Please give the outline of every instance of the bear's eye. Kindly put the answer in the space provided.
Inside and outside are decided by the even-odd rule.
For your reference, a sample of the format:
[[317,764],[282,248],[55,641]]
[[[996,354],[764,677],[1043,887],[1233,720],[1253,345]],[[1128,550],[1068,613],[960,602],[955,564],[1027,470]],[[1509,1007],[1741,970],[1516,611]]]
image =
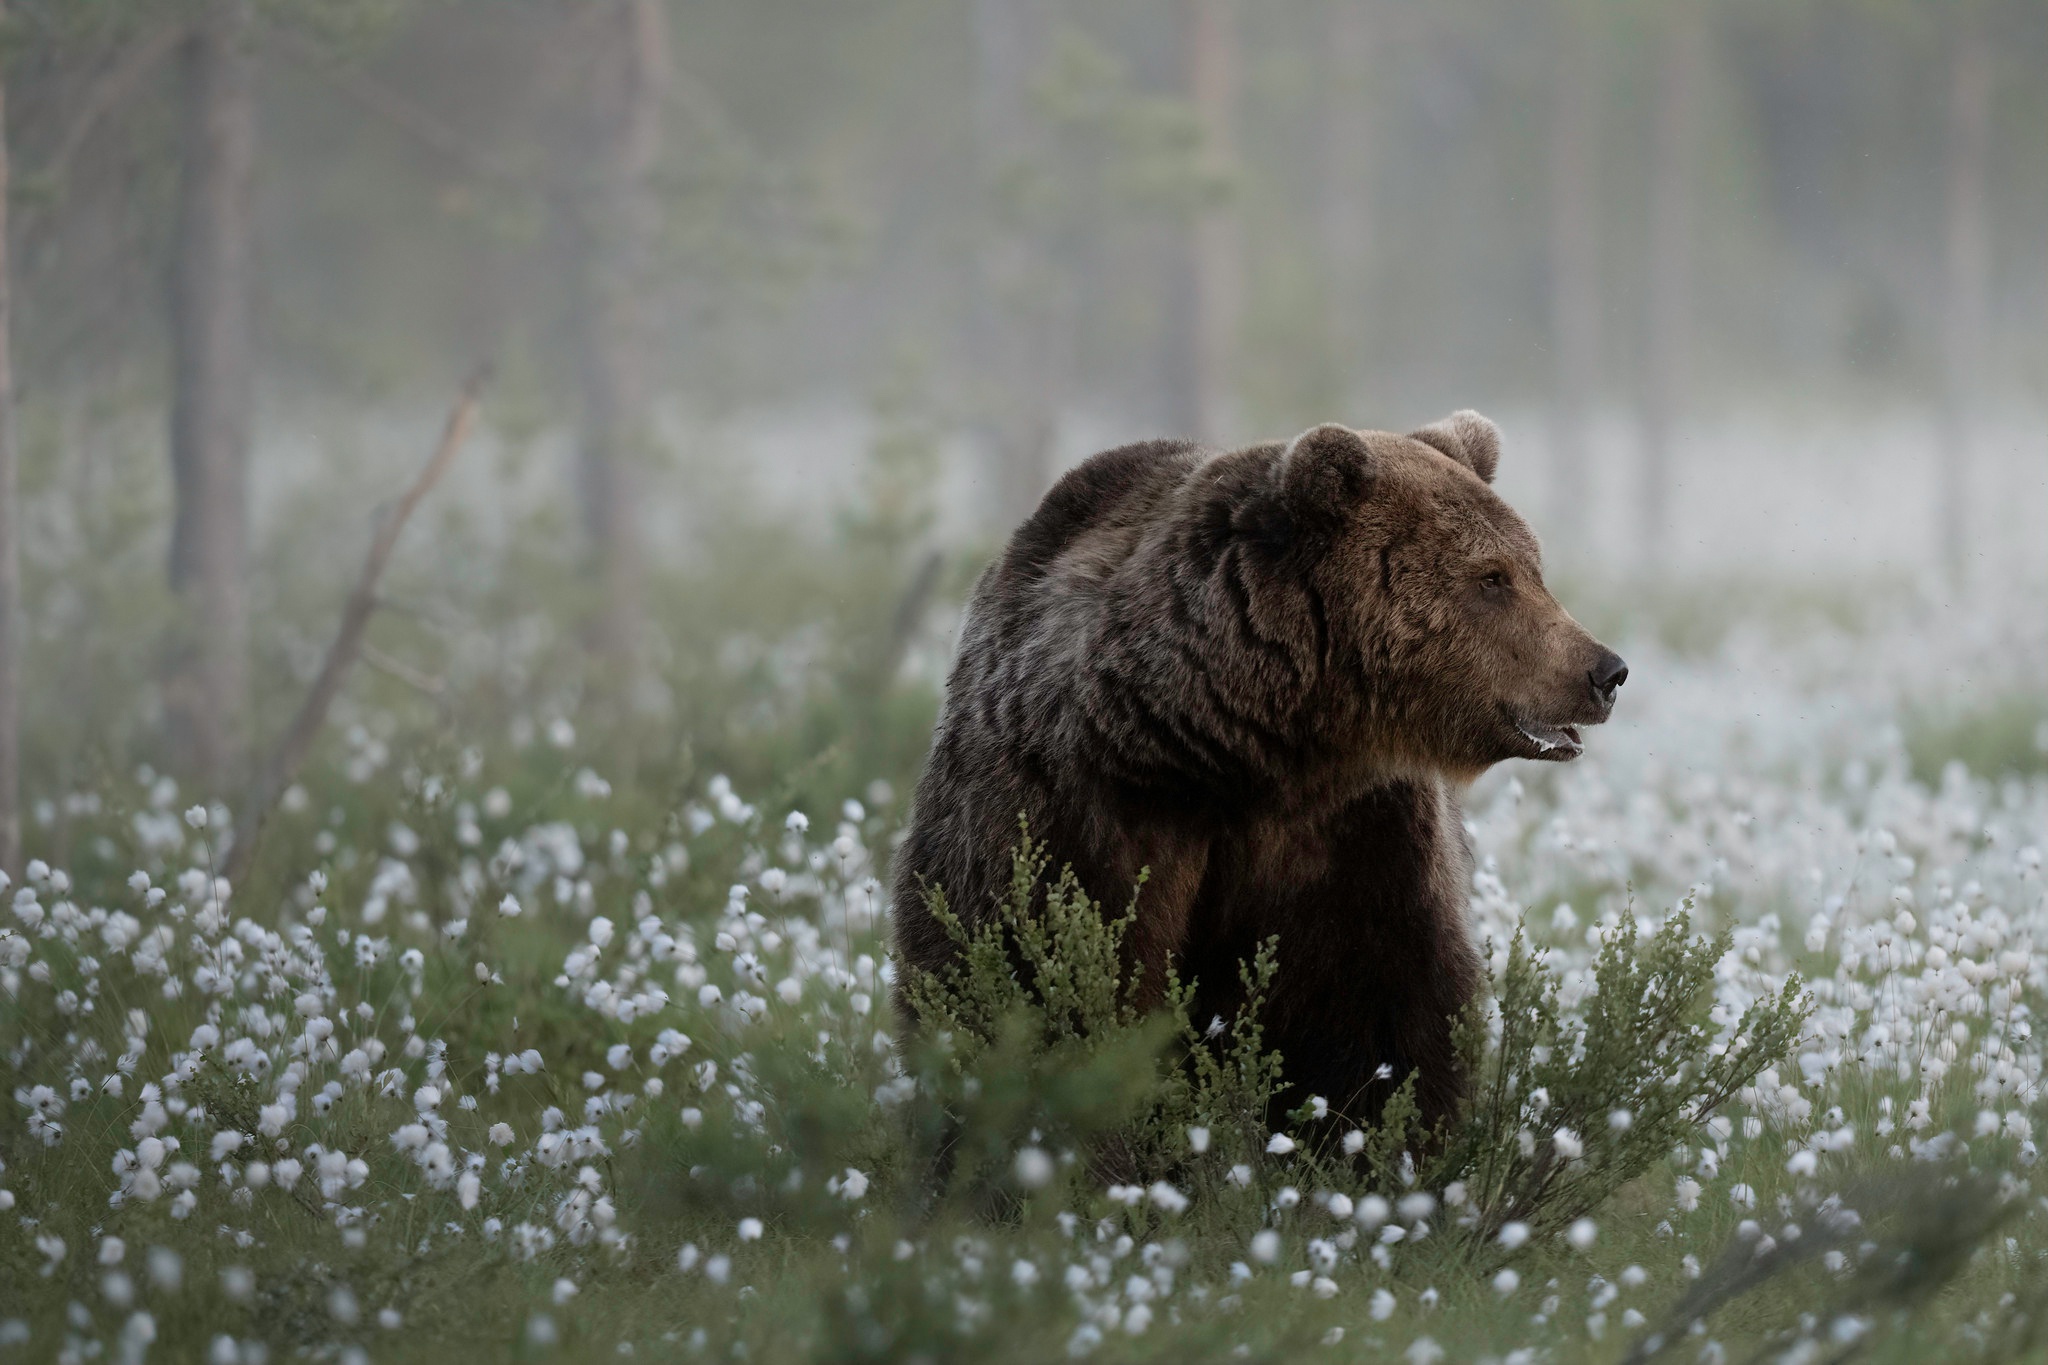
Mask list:
[[1506,591],[1509,585],[1508,576],[1503,572],[1497,570],[1486,573],[1481,579],[1481,588],[1489,594],[1498,594]]

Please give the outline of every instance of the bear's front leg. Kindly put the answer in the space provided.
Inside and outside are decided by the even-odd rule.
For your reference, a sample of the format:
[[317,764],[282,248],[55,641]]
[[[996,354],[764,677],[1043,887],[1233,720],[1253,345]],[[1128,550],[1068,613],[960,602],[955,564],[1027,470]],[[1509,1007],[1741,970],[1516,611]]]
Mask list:
[[1453,1042],[1454,1021],[1478,988],[1480,966],[1466,927],[1465,896],[1469,865],[1454,804],[1435,783],[1401,781],[1377,788],[1315,825],[1313,837],[1289,829],[1283,858],[1273,856],[1271,831],[1256,833],[1211,859],[1211,880],[1200,899],[1189,967],[1201,982],[1201,1012],[1231,1018],[1242,997],[1236,971],[1266,937],[1278,935],[1277,971],[1262,1018],[1267,1046],[1281,1052],[1284,1087],[1275,1116],[1320,1094],[1335,1113],[1351,1123],[1374,1123],[1387,1099],[1409,1075],[1426,1125],[1452,1120],[1462,1102],[1466,1081]]

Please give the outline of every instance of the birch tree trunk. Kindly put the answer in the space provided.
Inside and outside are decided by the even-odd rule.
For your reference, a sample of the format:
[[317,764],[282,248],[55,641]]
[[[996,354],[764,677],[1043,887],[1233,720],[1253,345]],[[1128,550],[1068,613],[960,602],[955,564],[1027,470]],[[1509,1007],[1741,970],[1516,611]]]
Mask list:
[[1985,361],[1991,252],[1988,195],[1992,53],[1982,3],[1962,4],[1954,19],[1948,78],[1948,132],[1946,154],[1945,382],[1938,459],[1939,546],[1943,564],[1952,577],[1963,577],[1971,551],[1969,505],[1972,493],[1979,421],[1977,410]]
[[[20,689],[24,640],[21,597],[17,502],[18,476],[11,342],[12,328],[12,261],[8,249],[8,199],[11,177],[4,82],[0,82],[0,869],[16,880],[22,877],[19,756]],[[6,6],[0,3],[0,24],[7,20]]]
[[586,542],[599,597],[594,633],[599,650],[615,660],[628,661],[637,653],[642,626],[644,570],[638,508],[644,470],[653,442],[649,361],[653,343],[650,297],[662,215],[655,179],[662,151],[662,113],[670,78],[666,0],[614,0],[602,18],[603,38],[593,94],[592,149],[593,191],[578,229],[582,243],[580,298],[582,423],[576,486]]
[[1638,532],[1643,563],[1654,569],[1663,567],[1670,533],[1674,433],[1684,411],[1692,361],[1696,181],[1699,173],[1699,103],[1707,37],[1700,0],[1668,0],[1664,13],[1652,135],[1648,305],[1642,421],[1643,441]]
[[1596,156],[1597,118],[1594,31],[1581,12],[1581,0],[1556,0],[1558,53],[1550,128],[1550,318],[1554,368],[1551,522],[1570,554],[1585,554],[1590,486],[1588,444],[1599,373],[1600,317]]
[[247,708],[247,467],[252,389],[251,307],[252,239],[251,183],[256,130],[249,20],[240,0],[221,0],[203,12],[184,41],[181,184],[170,285],[173,382],[170,439],[175,505],[169,567],[170,584],[183,602],[182,627],[166,688],[167,711],[178,756],[211,792],[225,792],[240,762],[241,719]]

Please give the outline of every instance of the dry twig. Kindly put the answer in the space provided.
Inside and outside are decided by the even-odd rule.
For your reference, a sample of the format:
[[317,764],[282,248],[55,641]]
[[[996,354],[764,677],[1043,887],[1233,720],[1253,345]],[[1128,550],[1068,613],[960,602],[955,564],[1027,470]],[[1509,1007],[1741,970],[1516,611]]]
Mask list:
[[251,866],[268,816],[304,761],[350,668],[362,652],[364,634],[377,605],[376,588],[409,517],[446,471],[473,426],[487,369],[478,369],[465,384],[450,415],[437,448],[416,480],[387,516],[371,546],[363,570],[344,607],[340,626],[305,700],[267,762],[253,790],[246,817],[246,835],[239,832],[227,860],[226,875],[231,884],[240,880]]

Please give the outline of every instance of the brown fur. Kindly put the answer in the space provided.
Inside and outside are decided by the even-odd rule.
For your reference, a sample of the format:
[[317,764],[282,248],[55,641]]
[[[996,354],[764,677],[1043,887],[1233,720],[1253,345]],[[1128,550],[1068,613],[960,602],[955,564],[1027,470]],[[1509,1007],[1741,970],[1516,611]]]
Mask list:
[[1574,725],[1603,721],[1625,671],[1544,589],[1536,537],[1491,488],[1499,435],[1479,414],[1463,413],[1409,436],[1318,426],[1294,440],[1217,453],[1182,442],[1146,442],[1097,455],[1062,478],[977,584],[907,840],[896,857],[894,913],[898,957],[911,968],[938,968],[955,950],[926,908],[922,888],[938,885],[969,925],[987,915],[1006,886],[1019,813],[1096,898],[1121,908],[1141,869],[1151,869],[1131,939],[1154,999],[1170,959],[1199,982],[1199,1021],[1235,1010],[1239,964],[1266,935],[1279,934],[1279,974],[1265,1024],[1292,1086],[1364,1119],[1412,1068],[1427,1115],[1448,1114],[1462,1092],[1448,1021],[1476,990],[1481,970],[1464,919],[1471,872],[1456,790],[1490,765],[1512,757],[1570,758],[1579,750]]

